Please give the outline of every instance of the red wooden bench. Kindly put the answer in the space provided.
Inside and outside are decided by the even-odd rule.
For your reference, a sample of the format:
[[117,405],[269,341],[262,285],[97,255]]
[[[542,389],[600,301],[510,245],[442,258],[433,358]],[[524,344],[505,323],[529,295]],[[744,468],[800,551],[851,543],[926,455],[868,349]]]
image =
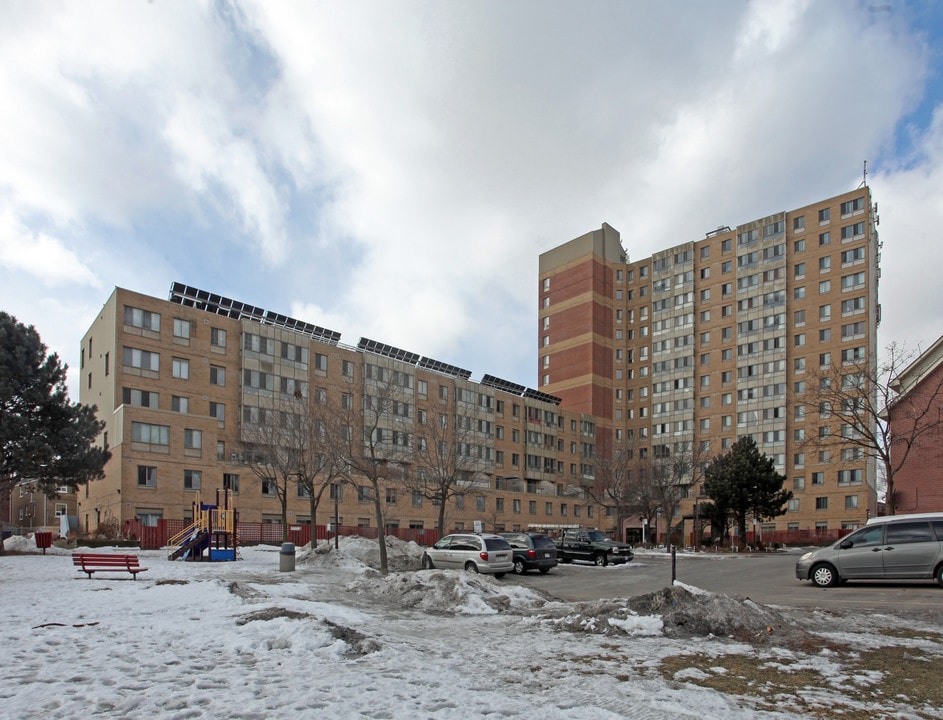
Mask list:
[[137,555],[88,553],[72,553],[73,564],[82,571],[88,574],[89,580],[96,571],[116,572],[123,571],[130,572],[135,580],[138,572],[142,572],[149,569],[141,566]]

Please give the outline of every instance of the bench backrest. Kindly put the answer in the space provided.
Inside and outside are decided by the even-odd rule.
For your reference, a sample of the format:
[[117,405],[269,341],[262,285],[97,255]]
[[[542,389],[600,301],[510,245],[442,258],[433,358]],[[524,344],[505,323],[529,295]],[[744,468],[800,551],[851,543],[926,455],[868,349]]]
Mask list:
[[101,554],[73,553],[73,561],[74,565],[90,565],[111,566],[134,567],[139,566],[139,558],[135,555],[111,555]]

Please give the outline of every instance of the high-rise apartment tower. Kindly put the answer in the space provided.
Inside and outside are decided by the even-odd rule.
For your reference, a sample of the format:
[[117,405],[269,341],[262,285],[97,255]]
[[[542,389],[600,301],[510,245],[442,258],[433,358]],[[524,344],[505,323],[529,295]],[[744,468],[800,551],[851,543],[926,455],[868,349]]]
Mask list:
[[[818,382],[819,368],[875,362],[877,349],[879,254],[876,209],[867,186],[808,206],[708,232],[704,238],[674,245],[643,259],[631,260],[618,232],[608,224],[540,255],[538,356],[539,388],[561,399],[563,408],[596,416],[599,453],[630,439],[641,455],[655,458],[697,448],[702,457],[728,450],[739,436],[752,435],[763,453],[772,457],[794,495],[785,515],[763,524],[766,530],[819,530],[858,526],[876,511],[875,467],[858,453],[816,448],[809,440],[820,433],[836,432],[825,408],[808,406],[809,382]],[[689,513],[701,487],[689,487],[679,512]]]

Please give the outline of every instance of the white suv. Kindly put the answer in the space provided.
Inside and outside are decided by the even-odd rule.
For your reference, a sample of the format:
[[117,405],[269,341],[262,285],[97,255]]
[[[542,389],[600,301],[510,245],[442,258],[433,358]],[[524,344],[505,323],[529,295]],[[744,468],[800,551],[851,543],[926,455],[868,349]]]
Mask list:
[[470,572],[491,574],[500,579],[505,573],[513,570],[513,550],[505,538],[495,534],[477,534],[470,533],[447,535],[425,550],[422,559],[422,568],[427,569],[463,569]]

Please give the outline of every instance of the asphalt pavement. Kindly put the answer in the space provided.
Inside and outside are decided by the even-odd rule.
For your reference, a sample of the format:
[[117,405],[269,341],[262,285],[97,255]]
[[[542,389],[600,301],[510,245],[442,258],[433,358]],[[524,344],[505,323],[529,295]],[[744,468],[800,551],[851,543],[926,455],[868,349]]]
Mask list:
[[[925,611],[943,609],[943,588],[932,581],[873,581],[849,582],[833,588],[818,588],[795,577],[795,564],[801,551],[764,553],[708,553],[676,552],[674,572],[677,581],[713,592],[749,598],[762,604],[792,607],[811,607],[895,612],[903,610]],[[602,567],[581,563],[561,564],[544,576],[532,571],[524,576],[506,576],[504,581],[542,589],[556,597],[568,601],[587,601],[605,598],[630,597],[656,592],[672,583],[672,554],[662,551],[639,551],[631,564]]]

